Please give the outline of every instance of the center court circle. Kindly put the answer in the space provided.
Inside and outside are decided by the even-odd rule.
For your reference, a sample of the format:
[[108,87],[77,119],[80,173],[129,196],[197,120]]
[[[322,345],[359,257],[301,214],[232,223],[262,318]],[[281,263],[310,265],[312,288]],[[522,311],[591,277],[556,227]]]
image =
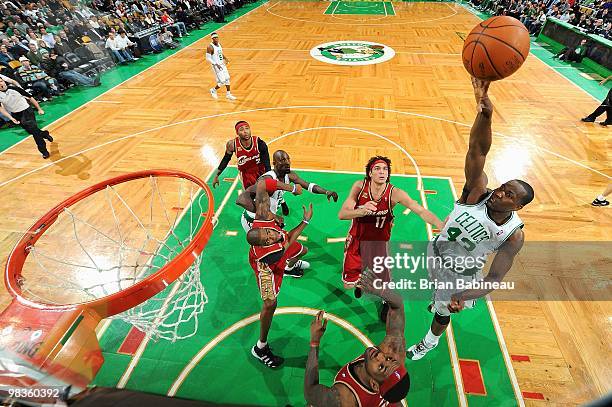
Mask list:
[[395,55],[395,50],[390,47],[380,43],[366,41],[352,40],[350,41],[337,41],[320,44],[310,50],[310,55],[317,60],[323,62],[338,65],[347,65],[351,66],[368,65],[381,63],[391,60]]

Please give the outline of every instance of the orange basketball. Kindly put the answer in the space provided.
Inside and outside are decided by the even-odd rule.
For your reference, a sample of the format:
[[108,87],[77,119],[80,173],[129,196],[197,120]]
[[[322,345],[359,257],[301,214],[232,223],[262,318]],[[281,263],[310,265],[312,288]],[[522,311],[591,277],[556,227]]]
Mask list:
[[530,46],[529,32],[521,22],[511,16],[495,16],[477,25],[469,34],[465,40],[462,55],[463,63],[467,71],[476,78],[494,81],[508,77],[519,69],[529,54]]

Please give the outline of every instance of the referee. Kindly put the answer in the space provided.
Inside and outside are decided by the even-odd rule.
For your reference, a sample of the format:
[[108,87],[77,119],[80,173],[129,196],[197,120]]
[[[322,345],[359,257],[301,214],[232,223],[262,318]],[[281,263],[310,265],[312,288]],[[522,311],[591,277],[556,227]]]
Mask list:
[[0,113],[14,123],[19,125],[30,134],[33,136],[38,149],[44,159],[48,159],[50,155],[46,147],[45,139],[52,142],[53,140],[48,131],[44,131],[39,128],[32,108],[28,103],[28,101],[37,108],[38,113],[42,115],[44,112],[36,100],[26,91],[18,87],[12,86],[8,86],[4,80],[0,79]]

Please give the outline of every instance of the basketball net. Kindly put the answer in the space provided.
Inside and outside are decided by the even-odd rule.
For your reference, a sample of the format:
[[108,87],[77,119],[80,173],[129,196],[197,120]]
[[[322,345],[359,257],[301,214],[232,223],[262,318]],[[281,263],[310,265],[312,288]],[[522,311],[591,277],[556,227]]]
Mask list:
[[209,187],[197,178],[177,171],[153,170],[130,174],[97,184],[64,201],[33,225],[16,246],[9,258],[5,281],[14,301],[0,316],[0,349],[28,362],[19,365],[41,369],[66,382],[83,386],[94,378],[103,361],[94,330],[102,318],[121,319],[152,338],[173,341],[193,336],[198,330],[198,319],[208,300],[200,275],[201,254],[212,232],[213,199]]

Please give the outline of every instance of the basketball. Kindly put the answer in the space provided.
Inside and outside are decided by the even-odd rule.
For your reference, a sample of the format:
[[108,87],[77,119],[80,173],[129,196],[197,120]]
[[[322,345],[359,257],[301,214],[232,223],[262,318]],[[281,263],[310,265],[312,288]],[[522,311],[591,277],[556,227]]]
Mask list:
[[469,73],[476,78],[493,81],[502,79],[511,75],[519,69],[529,54],[530,46],[530,39],[528,29],[518,20],[509,16],[495,16],[478,24],[465,39],[462,55],[463,65]]

